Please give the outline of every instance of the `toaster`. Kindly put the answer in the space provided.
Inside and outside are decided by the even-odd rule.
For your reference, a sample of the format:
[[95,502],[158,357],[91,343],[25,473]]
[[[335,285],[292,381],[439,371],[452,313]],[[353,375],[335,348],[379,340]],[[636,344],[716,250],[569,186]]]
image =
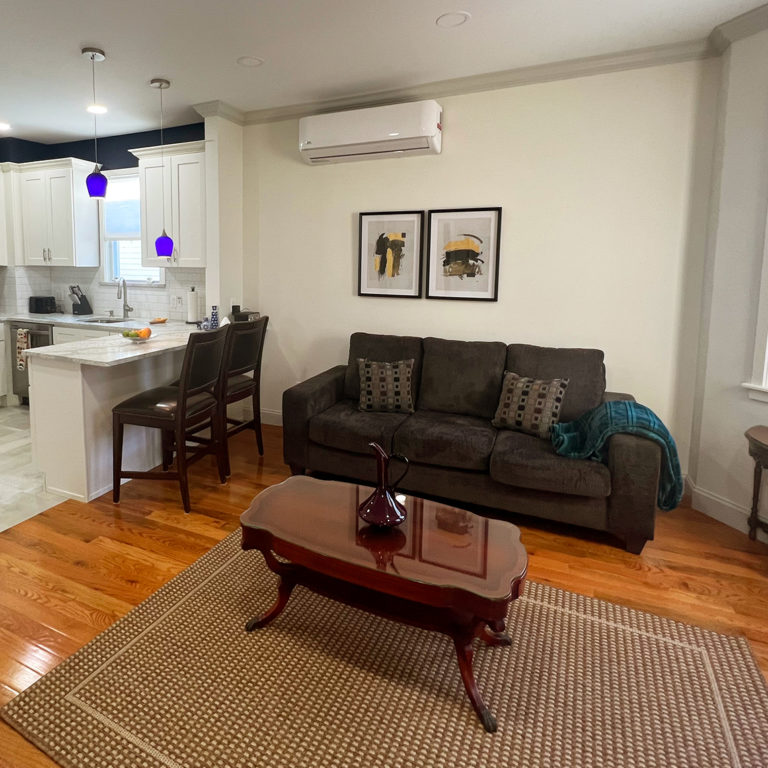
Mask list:
[[29,296],[29,313],[38,314],[44,314],[55,313],[57,310],[55,296]]

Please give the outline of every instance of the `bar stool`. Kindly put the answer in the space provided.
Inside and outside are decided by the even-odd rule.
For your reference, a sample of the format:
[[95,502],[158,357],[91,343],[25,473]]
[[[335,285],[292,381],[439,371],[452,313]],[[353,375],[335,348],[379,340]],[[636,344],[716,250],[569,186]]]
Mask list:
[[[224,363],[222,369],[222,380],[221,389],[223,393],[221,415],[225,437],[224,444],[226,474],[231,475],[228,446],[228,438],[245,429],[252,428],[255,432],[259,454],[264,454],[260,412],[260,383],[262,355],[266,331],[269,318],[265,316],[253,321],[231,323]],[[238,420],[227,416],[227,405],[250,397],[252,402],[253,418],[245,420]]]
[[[120,501],[120,482],[121,478],[164,480],[178,480],[185,512],[190,512],[190,504],[187,471],[188,466],[210,453],[216,456],[220,482],[226,482],[225,442],[220,415],[220,406],[222,381],[221,370],[227,343],[228,329],[224,327],[216,331],[191,333],[187,345],[178,383],[154,388],[124,400],[113,408],[113,502]],[[123,426],[127,424],[142,426],[161,430],[163,451],[163,472],[149,471],[130,471],[122,469]],[[186,444],[188,433],[209,425],[212,437],[194,439],[201,447],[189,455]],[[176,450],[177,472],[167,471]]]
[[768,426],[755,426],[746,431],[745,435],[748,441],[749,454],[755,462],[752,509],[748,520],[749,528],[749,539],[755,540],[757,529],[768,532],[768,522],[763,521],[758,518],[762,470],[768,466]]

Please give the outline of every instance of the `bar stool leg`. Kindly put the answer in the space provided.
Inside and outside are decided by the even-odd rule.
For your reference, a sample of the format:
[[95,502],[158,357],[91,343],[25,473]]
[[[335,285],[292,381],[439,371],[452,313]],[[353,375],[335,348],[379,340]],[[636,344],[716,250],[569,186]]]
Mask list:
[[175,434],[177,466],[182,501],[185,513],[189,513],[191,509],[188,483],[187,470],[186,441],[184,428],[182,427],[176,430]]
[[755,464],[753,490],[753,496],[751,513],[748,521],[749,525],[749,538],[755,541],[758,524],[759,501],[761,485],[762,466],[759,460],[755,458]]
[[118,414],[113,414],[113,502],[117,504],[120,500],[120,496],[123,440],[123,436],[124,426]]
[[259,454],[263,456],[264,452],[260,411],[260,387],[257,387],[252,396],[253,418],[253,423],[256,436]]

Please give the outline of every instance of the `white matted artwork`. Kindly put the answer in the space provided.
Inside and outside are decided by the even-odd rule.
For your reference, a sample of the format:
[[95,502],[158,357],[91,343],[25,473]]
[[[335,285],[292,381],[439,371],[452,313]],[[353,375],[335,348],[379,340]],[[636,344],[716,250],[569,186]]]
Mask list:
[[397,212],[359,213],[359,296],[393,296],[415,298],[421,297],[421,255],[424,211]]
[[426,298],[462,299],[496,301],[498,297],[499,247],[501,224],[501,207],[443,210],[433,210],[429,212],[427,285]]

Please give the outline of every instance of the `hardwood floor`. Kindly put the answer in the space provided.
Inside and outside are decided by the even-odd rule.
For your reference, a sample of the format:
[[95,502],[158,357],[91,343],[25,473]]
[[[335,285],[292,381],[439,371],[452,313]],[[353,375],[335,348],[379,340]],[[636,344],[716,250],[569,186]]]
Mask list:
[[[192,514],[183,514],[177,484],[134,481],[123,487],[121,504],[113,505],[109,494],[87,505],[69,500],[0,534],[0,705],[5,703],[118,619],[237,527],[240,514],[260,490],[290,476],[282,460],[281,429],[264,427],[265,457],[259,458],[252,433],[242,433],[232,440],[232,477],[225,487],[219,484],[211,458],[197,464],[191,478]],[[746,635],[764,674],[768,677],[768,547],[689,508],[683,507],[657,516],[657,536],[638,558],[616,547],[607,536],[585,532],[570,536],[568,528],[540,522],[521,526],[522,540],[530,555],[530,579],[730,634]],[[0,765],[4,768],[50,768],[56,764],[0,721]]]

